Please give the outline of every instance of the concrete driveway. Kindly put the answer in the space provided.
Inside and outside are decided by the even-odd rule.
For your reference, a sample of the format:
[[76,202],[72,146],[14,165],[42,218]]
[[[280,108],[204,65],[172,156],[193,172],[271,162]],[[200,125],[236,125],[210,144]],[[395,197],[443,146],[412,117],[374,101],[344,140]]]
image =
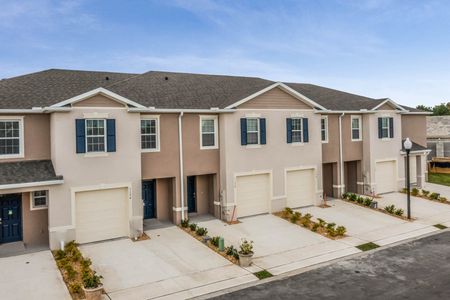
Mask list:
[[[434,225],[439,223],[450,227],[450,205],[440,203],[416,197],[411,196],[411,211],[412,217],[417,219],[415,222],[428,225]],[[391,193],[383,195],[379,202],[382,207],[392,204],[405,210],[406,215],[407,201],[406,194],[398,193]],[[446,187],[448,190],[450,188]],[[432,190],[433,192],[436,190]]]
[[231,245],[238,247],[241,238],[246,238],[254,242],[254,261],[253,266],[248,269],[253,272],[266,269],[275,275],[345,256],[360,251],[348,244],[338,241],[332,240],[293,224],[273,215],[267,214],[240,219],[240,224],[229,225],[217,219],[201,220],[203,219],[193,219],[192,222],[197,222],[200,226],[208,228],[209,236],[220,236],[224,237],[226,245]]
[[43,251],[23,255],[1,258],[0,259],[0,298],[9,300],[20,299],[37,299],[56,300],[71,299],[70,295],[50,251]]
[[[310,207],[299,210],[303,213],[309,213],[313,215],[314,219],[321,218],[328,222],[332,222],[346,227],[348,236],[339,241],[355,246],[369,242],[374,242],[379,245],[385,245],[425,234],[439,229],[429,225],[417,222],[409,222],[389,215],[352,204],[341,200],[336,199],[327,202],[330,208]],[[378,206],[384,208],[384,199]]]
[[251,273],[233,264],[175,226],[146,231],[151,239],[134,243],[128,239],[123,239],[92,244],[82,245],[80,248],[84,256],[91,258],[95,270],[104,277],[103,281],[105,289],[111,299],[149,299],[161,297],[170,298],[189,298],[225,288],[257,280]]

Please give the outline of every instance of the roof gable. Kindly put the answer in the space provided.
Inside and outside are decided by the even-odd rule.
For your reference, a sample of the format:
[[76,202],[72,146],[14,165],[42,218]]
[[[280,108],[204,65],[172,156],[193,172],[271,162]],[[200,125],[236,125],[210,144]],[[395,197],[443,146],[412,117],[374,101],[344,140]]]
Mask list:
[[101,93],[99,93],[89,98],[82,100],[78,102],[72,103],[73,108],[74,107],[125,107],[125,104],[114,99],[112,99]]
[[313,109],[312,105],[301,100],[284,91],[278,87],[269,90],[237,106],[238,109],[301,109]]

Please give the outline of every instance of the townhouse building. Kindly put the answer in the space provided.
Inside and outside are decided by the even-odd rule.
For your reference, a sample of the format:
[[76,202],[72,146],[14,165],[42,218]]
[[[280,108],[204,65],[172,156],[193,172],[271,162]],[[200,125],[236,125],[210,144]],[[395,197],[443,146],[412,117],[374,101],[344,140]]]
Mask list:
[[426,113],[397,103],[390,99],[374,99],[309,84],[275,82],[259,78],[160,72],[137,74],[64,70],[51,70],[0,80],[0,190],[1,222],[0,243],[21,241],[27,245],[48,245],[53,249],[70,240],[85,243],[141,234],[145,220],[156,219],[176,223],[195,214],[210,214],[226,221],[281,210],[284,206],[301,207],[321,204],[325,197],[338,197],[345,191],[370,194],[394,193],[405,185],[405,153],[402,149],[402,140],[408,137],[414,142],[411,154],[411,183],[422,187],[426,179]]

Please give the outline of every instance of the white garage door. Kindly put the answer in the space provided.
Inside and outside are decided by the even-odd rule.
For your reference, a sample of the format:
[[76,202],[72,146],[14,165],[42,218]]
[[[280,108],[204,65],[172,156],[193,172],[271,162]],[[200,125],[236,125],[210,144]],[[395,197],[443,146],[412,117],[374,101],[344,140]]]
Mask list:
[[[412,184],[416,184],[417,182],[417,171],[416,160],[416,156],[411,156],[410,159],[410,183]],[[405,176],[406,174],[406,169],[405,170]],[[405,168],[406,168],[406,164],[405,163]]]
[[236,193],[237,217],[242,217],[270,212],[269,211],[270,187],[270,178],[269,174],[260,174],[258,175],[241,176],[236,178],[236,186],[237,190]]
[[377,194],[387,193],[389,192],[393,192],[397,190],[397,182],[396,178],[395,165],[396,167],[395,161],[387,161],[383,162],[376,162],[376,186]]
[[303,170],[291,171],[287,172],[287,206],[293,208],[302,207],[307,206],[314,205],[315,195],[315,184],[314,169]]
[[128,211],[128,188],[117,188],[115,189],[109,189],[81,192],[77,192],[75,196],[76,224],[76,241],[79,243],[86,243],[127,236],[129,232]]

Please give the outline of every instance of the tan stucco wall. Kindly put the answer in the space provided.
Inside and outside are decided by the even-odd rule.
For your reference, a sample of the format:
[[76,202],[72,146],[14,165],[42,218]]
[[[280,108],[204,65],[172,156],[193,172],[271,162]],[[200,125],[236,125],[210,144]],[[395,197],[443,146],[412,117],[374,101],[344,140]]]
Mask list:
[[156,215],[158,220],[172,220],[172,213],[174,202],[173,196],[174,196],[173,190],[172,178],[161,178],[156,180]]
[[[311,110],[307,111],[281,110],[271,111],[263,110],[245,111],[239,110],[234,113],[221,115],[220,121],[221,135],[221,192],[223,196],[224,207],[225,217],[229,219],[235,200],[235,176],[239,174],[248,174],[262,172],[271,172],[273,181],[271,206],[273,211],[281,209],[286,205],[285,176],[286,168],[294,168],[309,167],[316,168],[317,196],[316,202],[320,202],[319,198],[322,193],[322,147],[320,137],[320,115],[314,114]],[[240,118],[248,117],[252,113],[266,119],[267,144],[258,147],[240,145]],[[309,143],[301,145],[290,144],[286,143],[286,119],[295,116],[309,118]]]
[[298,109],[311,109],[311,107],[305,103],[283,91],[279,88],[274,88],[238,106],[239,109],[257,109],[255,108],[264,109],[291,109],[289,108]]
[[402,127],[402,138],[404,139],[408,137],[413,141],[425,147],[427,146],[427,117],[424,115],[402,115],[401,121]]
[[[53,188],[50,192],[51,199],[49,212],[50,216],[50,244],[52,248],[58,247],[60,239],[70,240],[74,239],[74,235],[71,205],[71,188],[79,188],[94,187],[100,189],[105,186],[124,186],[131,185],[131,215],[132,232],[136,229],[142,229],[142,221],[143,209],[141,194],[141,169],[140,144],[140,115],[136,113],[130,113],[125,109],[112,108],[112,109],[79,108],[67,113],[52,113],[51,118],[52,158],[56,173],[64,176],[64,184]],[[85,118],[85,113],[108,113],[107,118],[116,119],[116,152],[103,153],[99,156],[91,156],[76,153],[75,128],[75,119]]]
[[30,193],[25,191],[22,195],[22,207],[23,237],[23,241],[28,247],[33,246],[43,246],[48,245],[49,241],[48,220],[48,209],[30,210]]
[[201,175],[196,177],[196,184],[197,192],[196,190],[197,200],[197,213],[200,214],[209,214],[207,213],[213,214],[214,212],[213,197],[214,199],[214,175]]
[[124,107],[124,105],[105,96],[100,94],[92,97],[88,99],[77,102],[71,105],[74,107]]
[[28,114],[26,115],[13,115],[16,116],[23,116],[24,136],[24,158],[4,159],[0,159],[0,162],[16,161],[23,160],[31,160],[50,159],[51,156],[50,151],[50,115],[46,114]]
[[396,108],[390,104],[388,103],[386,103],[384,104],[377,109],[379,111],[385,110],[388,111],[396,110]]

